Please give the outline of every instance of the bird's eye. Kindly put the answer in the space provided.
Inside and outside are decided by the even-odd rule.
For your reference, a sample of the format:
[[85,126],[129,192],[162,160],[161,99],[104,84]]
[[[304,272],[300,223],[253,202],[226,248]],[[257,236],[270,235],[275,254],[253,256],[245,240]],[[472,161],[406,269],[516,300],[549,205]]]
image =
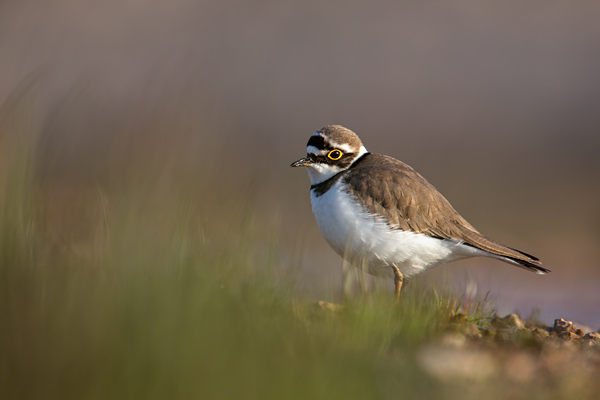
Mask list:
[[343,153],[339,150],[335,149],[329,152],[327,157],[331,159],[332,160],[338,160],[342,157]]

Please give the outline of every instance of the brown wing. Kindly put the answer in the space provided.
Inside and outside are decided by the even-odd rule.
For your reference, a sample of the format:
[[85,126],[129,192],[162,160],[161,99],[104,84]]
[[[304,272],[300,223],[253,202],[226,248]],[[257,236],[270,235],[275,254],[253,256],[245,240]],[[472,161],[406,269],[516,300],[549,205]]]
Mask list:
[[391,157],[375,154],[369,154],[367,159],[363,160],[354,168],[350,168],[343,178],[349,188],[349,192],[360,199],[370,213],[379,215],[387,219],[393,228],[416,232],[443,239],[458,239],[470,245],[496,255],[508,258],[521,266],[541,273],[548,271],[538,266],[541,264],[537,258],[500,244],[482,235],[458,213],[436,189],[411,167]]

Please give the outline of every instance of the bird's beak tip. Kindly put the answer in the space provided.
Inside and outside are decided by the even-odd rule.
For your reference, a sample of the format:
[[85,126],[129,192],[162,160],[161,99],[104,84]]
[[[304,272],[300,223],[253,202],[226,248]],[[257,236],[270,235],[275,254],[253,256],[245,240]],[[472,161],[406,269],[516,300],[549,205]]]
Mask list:
[[293,167],[298,167],[307,166],[311,164],[310,160],[306,157],[292,163],[290,166]]

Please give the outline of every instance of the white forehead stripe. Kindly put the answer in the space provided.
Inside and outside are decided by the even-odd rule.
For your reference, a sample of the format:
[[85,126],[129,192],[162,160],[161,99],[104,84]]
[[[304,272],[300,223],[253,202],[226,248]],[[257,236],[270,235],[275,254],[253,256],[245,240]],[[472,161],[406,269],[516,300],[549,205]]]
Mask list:
[[317,148],[311,145],[309,146],[307,146],[307,153],[310,153],[316,155],[321,155],[325,154],[326,151],[324,150],[320,150]]
[[349,145],[345,144],[338,144],[332,141],[330,141],[330,145],[336,149],[342,150],[345,153],[350,153],[352,152],[352,148]]
[[[355,148],[354,150],[350,145],[346,144],[339,144],[330,140],[329,139],[329,143],[333,148],[341,150],[345,153],[350,153],[354,152]],[[362,145],[358,153],[361,155],[367,152],[366,148]]]

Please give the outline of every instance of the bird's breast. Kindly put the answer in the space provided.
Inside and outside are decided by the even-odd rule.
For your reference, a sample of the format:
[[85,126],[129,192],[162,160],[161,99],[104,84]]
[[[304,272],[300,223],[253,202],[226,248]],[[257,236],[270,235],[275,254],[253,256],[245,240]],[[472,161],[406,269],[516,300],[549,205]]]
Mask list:
[[338,180],[327,192],[320,195],[315,190],[311,191],[311,196],[312,208],[318,225],[323,236],[330,246],[340,255],[344,256],[349,237],[360,231],[363,223],[358,215],[361,211],[351,199],[351,195],[344,191],[342,186]]

